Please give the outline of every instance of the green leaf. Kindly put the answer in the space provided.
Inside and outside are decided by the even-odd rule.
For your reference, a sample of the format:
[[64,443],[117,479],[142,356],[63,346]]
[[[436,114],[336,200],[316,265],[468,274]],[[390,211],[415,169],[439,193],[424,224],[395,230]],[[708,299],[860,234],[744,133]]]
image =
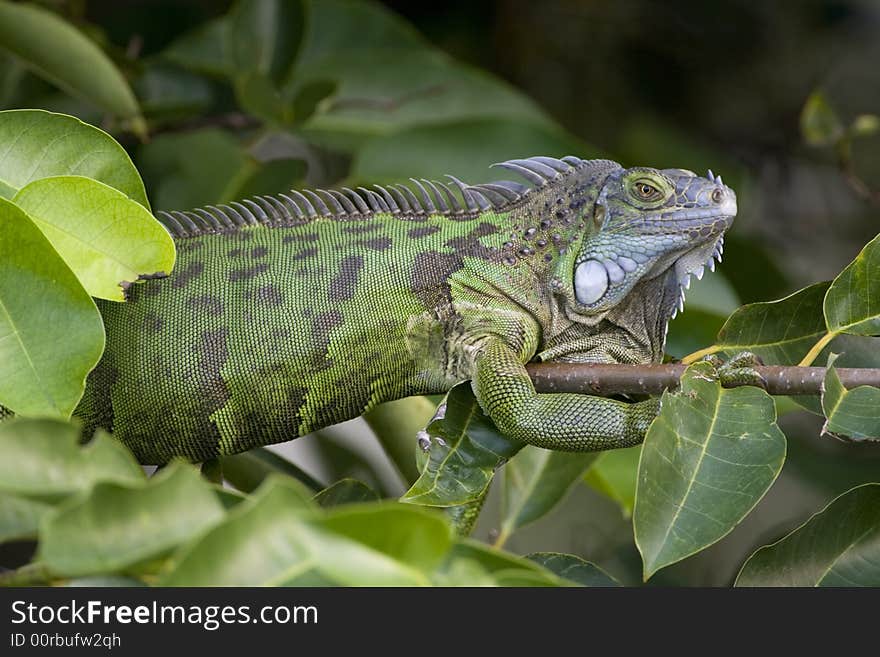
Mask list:
[[832,144],[844,135],[844,129],[842,123],[828,102],[824,94],[820,91],[814,91],[807,99],[801,113],[800,122],[801,131],[805,141],[812,146],[824,146]]
[[29,215],[92,296],[115,301],[124,301],[126,287],[141,278],[170,272],[175,262],[175,246],[170,234],[146,209],[117,190],[100,182],[80,176],[59,176],[35,180],[19,190],[13,201]]
[[610,498],[617,503],[625,517],[631,517],[634,507],[639,463],[641,452],[641,445],[625,449],[619,449],[602,452],[587,472],[584,481],[594,489]]
[[87,374],[97,363],[105,346],[102,319],[92,299],[46,238],[22,210],[5,199],[0,199],[0,341],[0,404],[20,415],[45,415],[69,417],[82,395]]
[[717,345],[730,355],[740,351],[750,351],[761,357],[765,362],[786,365],[797,364],[822,335],[826,333],[821,307],[830,283],[822,282],[810,286],[777,301],[748,304],[740,308],[728,318],[718,335]]
[[74,424],[50,419],[13,419],[0,423],[0,453],[4,454],[0,462],[0,492],[40,500],[56,500],[86,489],[101,481],[136,484],[145,480],[142,469],[123,445],[102,431],[97,432],[91,442],[84,446],[79,444],[80,429]]
[[321,106],[302,126],[303,133],[311,139],[328,146],[348,149],[362,145],[369,138],[391,135],[416,126],[439,128],[441,124],[478,119],[517,122],[521,125],[536,125],[554,131],[554,124],[538,105],[514,88],[482,71],[453,61],[445,54],[432,50],[408,50],[404,56],[396,48],[378,48],[374,46],[366,57],[362,52],[335,52],[312,64],[298,67],[296,80],[302,85],[318,80],[334,79],[338,86],[331,102]]
[[646,580],[659,569],[681,560],[715,543],[731,531],[754,507],[773,483],[782,467],[786,449],[785,437],[778,427],[772,397],[756,387],[722,388],[713,367],[707,361],[690,366],[681,379],[681,392],[663,394],[660,414],[650,427],[642,449],[633,521],[636,543],[642,555]]
[[829,332],[874,336],[880,335],[880,258],[880,234],[865,246],[853,262],[848,265],[834,280],[827,292],[824,303],[824,313]]
[[841,495],[797,529],[776,543],[760,548],[747,560],[737,578],[735,586],[827,586],[831,587],[880,586],[880,484],[870,483],[852,489]]
[[587,587],[618,587],[622,585],[594,564],[574,555],[550,552],[538,552],[527,555],[527,558],[537,563],[564,579],[570,580]]
[[252,174],[242,181],[241,185],[232,193],[235,198],[249,198],[260,195],[275,194],[279,192],[301,186],[306,174],[306,163],[300,159],[285,159],[271,160],[261,164]]
[[426,464],[419,478],[400,500],[409,503],[444,507],[460,505],[480,498],[493,478],[495,470],[520,450],[524,444],[514,442],[501,435],[492,422],[483,412],[474,396],[469,381],[452,388],[438,410],[442,417],[433,419],[426,430],[432,439]]
[[837,358],[836,354],[831,354],[828,360],[827,369],[822,388],[821,401],[823,410],[827,419],[822,428],[822,435],[827,433],[845,436],[857,441],[873,441],[880,440],[880,388],[863,385],[848,391],[843,385],[833,364]]
[[243,453],[220,457],[221,464],[225,479],[238,489],[246,493],[250,493],[254,491],[272,474],[288,476],[302,483],[314,492],[319,491],[324,488],[323,484],[288,460],[264,448],[256,448]]
[[41,502],[0,492],[0,543],[7,541],[28,538],[36,538],[39,525],[43,517],[52,510],[52,506]]
[[0,2],[0,47],[7,49],[38,74],[69,93],[95,105],[103,110],[132,121],[133,130],[142,134],[145,130],[136,99],[124,77],[101,49],[74,27],[53,13],[32,5]]
[[291,494],[289,481],[273,479],[260,491],[255,499],[238,507],[224,523],[214,528],[184,554],[175,568],[162,580],[161,584],[174,586],[223,585],[416,585],[429,583],[428,572],[434,569],[451,545],[451,529],[439,514],[394,503],[379,503],[341,508],[324,515],[307,506],[300,490]]
[[37,558],[55,574],[72,577],[94,574],[123,573],[143,562],[163,556],[177,546],[193,538],[221,520],[225,511],[211,489],[193,466],[176,462],[146,482],[136,485],[100,482],[84,496],[75,498],[57,509],[46,521],[41,530]]
[[228,60],[233,70],[239,73],[258,73],[277,85],[285,81],[290,75],[303,35],[305,23],[305,9],[302,2],[295,0],[239,0],[226,18],[227,25],[226,46],[228,50]]
[[332,507],[346,504],[376,501],[380,498],[377,493],[364,483],[352,478],[346,478],[336,482],[329,487],[319,492],[314,498],[317,503],[323,507]]
[[77,175],[95,179],[117,189],[146,208],[150,207],[141,177],[125,150],[108,134],[71,116],[38,110],[10,110],[0,112],[0,186],[0,195],[11,199],[17,191],[32,181],[52,176]]
[[555,127],[507,118],[473,119],[468,118],[438,125],[418,126],[398,131],[392,135],[373,139],[357,152],[349,178],[356,183],[394,182],[405,181],[411,176],[432,178],[451,173],[471,183],[490,181],[505,177],[495,168],[489,168],[493,163],[522,156],[523,152],[562,156],[574,153],[585,156],[596,151]]
[[434,576],[434,581],[440,586],[470,586],[479,585],[512,586],[575,586],[573,581],[562,579],[546,568],[530,559],[496,549],[471,539],[460,539],[449,553],[442,566]]
[[213,101],[214,91],[209,81],[204,78],[177,67],[153,60],[144,61],[145,70],[134,84],[144,112],[151,118],[178,120],[207,113]]
[[498,545],[518,529],[541,518],[555,508],[574,484],[581,479],[584,473],[598,457],[598,453],[579,453],[555,452],[527,445],[516,454],[504,468],[504,484],[502,502],[502,515]]

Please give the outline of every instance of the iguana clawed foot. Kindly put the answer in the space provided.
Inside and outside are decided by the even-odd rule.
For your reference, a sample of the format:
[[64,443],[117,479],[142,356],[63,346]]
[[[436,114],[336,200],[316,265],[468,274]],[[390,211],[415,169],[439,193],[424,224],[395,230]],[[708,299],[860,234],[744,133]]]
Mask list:
[[705,357],[704,360],[710,362],[716,369],[719,380],[724,387],[732,387],[744,385],[749,385],[766,389],[767,385],[766,380],[755,368],[764,364],[760,357],[751,352],[745,351],[737,354],[726,361],[714,354]]

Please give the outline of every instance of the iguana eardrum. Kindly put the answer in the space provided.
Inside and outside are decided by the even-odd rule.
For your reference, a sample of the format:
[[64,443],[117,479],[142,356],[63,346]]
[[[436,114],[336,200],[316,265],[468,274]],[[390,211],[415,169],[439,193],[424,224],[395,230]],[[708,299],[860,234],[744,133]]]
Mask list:
[[500,164],[531,183],[446,184],[424,180],[405,186],[295,192],[184,212],[158,213],[177,241],[178,261],[173,275],[130,286],[128,303],[98,302],[108,331],[105,356],[89,377],[85,395],[75,413],[89,429],[107,427],[145,463],[162,463],[177,455],[197,461],[290,439],[358,415],[379,403],[411,395],[444,392],[460,381],[471,380],[478,401],[504,434],[526,443],[559,450],[600,450],[638,444],[658,409],[658,400],[632,403],[576,394],[536,394],[523,364],[532,361],[648,363],[661,360],[668,321],[682,304],[689,277],[720,258],[723,236],[736,214],[735,193],[709,171],[707,179],[681,169],[624,168],[612,161],[535,157]]

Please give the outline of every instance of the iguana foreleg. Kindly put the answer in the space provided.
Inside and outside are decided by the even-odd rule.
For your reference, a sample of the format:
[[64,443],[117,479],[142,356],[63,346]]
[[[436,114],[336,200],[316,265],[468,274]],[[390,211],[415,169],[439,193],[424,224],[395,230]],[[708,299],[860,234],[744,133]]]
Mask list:
[[536,392],[523,364],[511,348],[499,340],[486,344],[475,360],[475,370],[472,385],[477,400],[502,433],[510,438],[543,448],[564,451],[594,451],[628,447],[642,442],[649,425],[659,411],[659,399],[651,399],[636,403],[629,403],[593,396],[569,393],[540,394]]

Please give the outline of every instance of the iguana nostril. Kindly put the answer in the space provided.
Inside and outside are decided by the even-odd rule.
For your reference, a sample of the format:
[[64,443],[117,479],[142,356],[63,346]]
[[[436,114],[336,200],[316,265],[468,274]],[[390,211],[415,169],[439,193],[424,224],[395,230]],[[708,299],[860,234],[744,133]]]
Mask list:
[[721,203],[724,197],[724,192],[721,188],[716,188],[712,193],[711,197],[713,202],[717,204]]

